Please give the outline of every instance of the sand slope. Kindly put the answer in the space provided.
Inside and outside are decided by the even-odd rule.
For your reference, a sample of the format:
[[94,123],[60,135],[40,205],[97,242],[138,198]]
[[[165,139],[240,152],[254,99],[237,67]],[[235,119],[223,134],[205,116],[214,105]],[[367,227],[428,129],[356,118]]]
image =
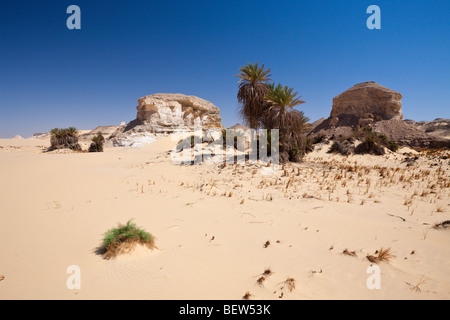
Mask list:
[[[346,158],[326,154],[326,146],[310,155],[304,164],[287,166],[272,177],[261,177],[257,166],[227,166],[223,168],[213,164],[197,166],[177,166],[172,163],[168,154],[174,143],[169,137],[141,148],[112,148],[98,154],[68,153],[41,153],[50,142],[37,139],[0,140],[0,171],[2,179],[0,186],[0,274],[6,277],[0,284],[0,299],[240,299],[248,291],[257,299],[288,299],[450,299],[450,230],[433,230],[431,225],[449,219],[449,161],[421,158],[414,167],[406,167],[401,154],[382,157],[358,156]],[[107,261],[95,252],[103,233],[120,222],[124,223],[130,219],[153,234],[159,250],[150,252],[141,248],[131,255]],[[396,257],[389,263],[381,263],[382,290],[368,290],[366,268],[372,264],[364,258],[382,247],[391,248]],[[77,264],[81,269],[81,290],[68,290],[66,268]],[[266,267],[274,272],[261,287],[256,282]],[[380,167],[391,168],[400,170],[392,177],[380,177]],[[289,276],[296,280],[296,289],[291,292],[282,284]],[[423,277],[426,281],[419,292],[411,288]],[[344,248],[356,252],[357,258],[343,255]],[[355,173],[347,171],[356,163]],[[413,172],[419,176],[409,179]],[[412,198],[412,205],[404,204]],[[264,249],[267,240],[271,244]]]

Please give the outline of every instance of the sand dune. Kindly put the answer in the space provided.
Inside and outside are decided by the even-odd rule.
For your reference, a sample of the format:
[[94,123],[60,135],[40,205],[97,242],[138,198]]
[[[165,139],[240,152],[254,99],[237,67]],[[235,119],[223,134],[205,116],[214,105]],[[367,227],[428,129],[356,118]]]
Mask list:
[[[292,299],[450,299],[449,230],[434,230],[432,225],[449,219],[449,165],[439,156],[421,157],[409,168],[402,153],[383,156],[340,156],[326,154],[327,146],[323,145],[307,157],[304,163],[285,166],[275,176],[263,177],[256,165],[237,165],[222,167],[216,164],[193,166],[178,166],[173,164],[168,153],[175,143],[168,137],[141,148],[107,148],[104,153],[42,153],[50,141],[39,139],[0,139],[1,196],[0,251],[0,274],[6,277],[0,284],[0,299],[240,299],[248,291],[255,299]],[[95,251],[107,230],[130,219],[154,235],[159,250],[138,249],[130,255],[107,261]],[[396,258],[379,264],[382,273],[381,290],[369,290],[366,285],[370,263],[365,257],[381,248],[391,248]],[[81,290],[68,290],[66,268],[75,264],[81,268]],[[267,267],[274,271],[261,286],[256,282]],[[291,293],[284,283],[288,277],[295,279],[295,289]],[[356,257],[343,255],[345,249],[355,252]],[[422,279],[426,279],[418,291],[414,286]]]

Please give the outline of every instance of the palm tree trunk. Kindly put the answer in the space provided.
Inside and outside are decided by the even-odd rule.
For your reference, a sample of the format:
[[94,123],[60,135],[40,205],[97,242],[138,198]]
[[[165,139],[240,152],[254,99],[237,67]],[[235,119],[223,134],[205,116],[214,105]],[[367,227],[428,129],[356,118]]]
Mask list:
[[279,132],[280,145],[281,149],[280,151],[284,151],[284,137],[283,126],[283,122],[284,110],[282,109],[280,110]]

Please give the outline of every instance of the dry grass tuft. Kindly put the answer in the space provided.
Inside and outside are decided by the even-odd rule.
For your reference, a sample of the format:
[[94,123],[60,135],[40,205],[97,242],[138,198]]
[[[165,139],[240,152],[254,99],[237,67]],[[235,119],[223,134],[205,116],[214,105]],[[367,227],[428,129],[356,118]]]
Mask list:
[[346,249],[341,253],[344,255],[353,257],[357,257],[356,251],[352,251],[351,253],[348,249]]
[[268,277],[272,275],[273,275],[273,273],[270,268],[268,268],[261,274],[264,276]]
[[390,252],[392,252],[391,248],[385,249],[381,248],[378,254],[378,260],[381,261],[387,262],[387,263],[391,261],[391,260],[396,257]]
[[265,283],[266,279],[264,276],[262,276],[257,280],[257,284],[261,287],[265,286],[264,285],[264,281]]
[[377,253],[377,256],[371,255],[367,255],[367,259],[372,263],[379,264],[377,263],[384,262],[388,263],[393,259],[396,257],[392,254],[392,252],[391,248],[387,249],[385,249],[381,248],[380,250],[375,252],[376,255]]
[[450,228],[450,220],[446,220],[448,221],[444,221],[440,223],[436,223],[433,227],[434,229],[439,230],[443,230],[449,228]]
[[445,212],[445,208],[441,206],[440,206],[436,208],[436,212],[440,213],[444,213]]
[[423,285],[428,281],[424,279],[425,277],[425,275],[423,275],[420,279],[416,285],[413,285],[407,282],[405,283],[408,284],[410,286],[410,290],[419,293],[423,292],[422,291],[420,287],[421,286]]
[[293,292],[291,291],[295,290],[295,279],[291,278],[288,278],[284,283],[286,287],[287,287],[290,292]]
[[250,300],[251,296],[252,298],[253,296],[250,292],[246,292],[244,296],[241,298],[244,300]]

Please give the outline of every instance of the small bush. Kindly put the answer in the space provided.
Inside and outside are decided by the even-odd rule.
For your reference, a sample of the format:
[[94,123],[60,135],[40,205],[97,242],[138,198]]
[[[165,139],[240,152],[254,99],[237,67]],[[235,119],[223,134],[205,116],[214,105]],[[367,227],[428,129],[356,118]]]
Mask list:
[[340,141],[335,141],[331,147],[328,153],[337,153],[342,155],[347,156],[353,153],[354,153],[355,149],[354,143],[352,139],[348,140]]
[[103,152],[103,145],[105,140],[101,132],[92,138],[92,142],[90,146],[88,151],[91,152]]
[[388,137],[386,135],[382,134],[381,134],[378,136],[379,140],[383,142],[383,144],[388,144]]
[[297,142],[298,143],[293,143],[289,145],[289,161],[294,162],[301,162],[305,155],[308,153],[312,152],[314,149],[313,139],[309,138],[304,135],[298,137]]
[[382,148],[385,147],[394,152],[397,152],[399,148],[399,144],[392,140],[390,140],[388,136],[384,134],[377,135],[375,131],[370,127],[365,127],[361,129],[363,130],[358,130],[354,131],[354,136],[358,138],[363,140],[363,144],[358,147],[355,153],[363,154],[384,155],[386,151]]
[[113,228],[106,232],[102,243],[102,247],[104,252],[105,259],[110,259],[122,254],[131,252],[137,244],[142,245],[152,250],[156,248],[154,238],[151,234],[139,228],[130,220],[124,225],[119,224],[117,228]]
[[326,136],[323,134],[317,134],[312,137],[313,141],[312,143],[314,144],[318,144],[321,143],[326,142]]
[[385,151],[384,147],[374,142],[370,142],[366,141],[356,147],[355,152],[357,154],[363,154],[380,155],[384,155]]
[[388,149],[394,152],[397,152],[398,151],[400,147],[398,143],[394,141],[393,142],[392,140],[388,142]]

